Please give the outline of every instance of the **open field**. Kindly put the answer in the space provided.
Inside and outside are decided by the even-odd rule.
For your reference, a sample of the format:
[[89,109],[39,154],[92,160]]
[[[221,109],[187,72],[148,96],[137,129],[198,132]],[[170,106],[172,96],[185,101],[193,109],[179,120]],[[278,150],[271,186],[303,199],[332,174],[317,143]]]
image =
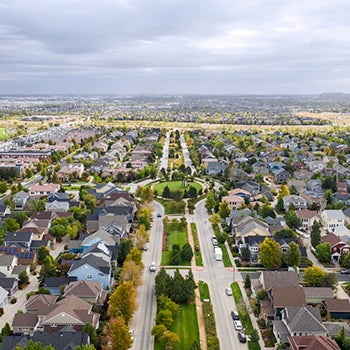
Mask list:
[[171,192],[176,191],[181,189],[182,193],[186,190],[187,190],[192,186],[196,188],[197,192],[198,194],[198,192],[202,187],[199,183],[193,182],[187,182],[187,186],[184,186],[182,181],[166,181],[168,182],[163,182],[156,184],[153,188],[153,190],[158,192],[159,196],[160,195],[162,194],[165,187],[168,186]]

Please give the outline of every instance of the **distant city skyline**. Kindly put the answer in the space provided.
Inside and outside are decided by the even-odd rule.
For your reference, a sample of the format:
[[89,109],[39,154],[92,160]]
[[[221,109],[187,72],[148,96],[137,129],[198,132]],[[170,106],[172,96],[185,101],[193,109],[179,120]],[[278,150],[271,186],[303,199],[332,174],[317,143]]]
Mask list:
[[160,0],[53,0],[49,1],[33,0],[0,0],[0,94],[115,94],[119,95],[160,94],[315,94],[326,92],[350,93],[350,26],[348,22],[350,2],[346,0],[309,0],[305,1],[285,0],[219,0]]

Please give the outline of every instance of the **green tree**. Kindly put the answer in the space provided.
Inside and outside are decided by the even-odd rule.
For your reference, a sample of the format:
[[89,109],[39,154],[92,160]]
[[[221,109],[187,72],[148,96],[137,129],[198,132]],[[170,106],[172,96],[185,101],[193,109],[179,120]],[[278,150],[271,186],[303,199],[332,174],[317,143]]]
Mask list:
[[321,286],[323,281],[326,274],[320,267],[316,266],[313,266],[309,267],[304,270],[303,281],[309,286]]
[[128,350],[131,346],[133,342],[131,336],[130,332],[125,320],[121,317],[112,317],[108,322],[103,332],[102,341],[102,350],[112,350],[116,349],[121,350]]
[[163,324],[168,329],[172,324],[174,320],[173,319],[173,315],[171,311],[167,309],[165,309],[159,311],[156,316],[156,324]]
[[297,236],[294,230],[293,230],[289,228],[283,228],[275,233],[275,237],[280,238],[296,238]]
[[276,205],[275,208],[278,213],[283,213],[285,211],[283,198],[281,196],[278,200]]
[[251,329],[253,330],[249,333],[249,337],[250,341],[254,342],[258,342],[260,338],[259,333],[260,332],[256,329]]
[[[95,328],[89,323],[85,323],[85,324],[82,329],[82,332],[88,334],[90,338],[90,342],[94,345],[92,346],[98,347],[100,341],[99,337],[96,332]],[[88,348],[87,350],[89,350]]]
[[281,266],[281,252],[279,244],[273,239],[268,237],[264,239],[264,241],[260,244],[259,249],[259,253],[260,261],[266,269],[267,268],[277,268]]
[[131,240],[129,239],[121,239],[120,242],[118,252],[118,265],[122,266],[126,258],[126,257],[133,247],[133,244]]
[[298,229],[301,225],[301,220],[297,215],[295,210],[288,210],[286,213],[285,217],[286,223],[290,228],[294,229]]
[[96,347],[92,344],[87,345],[83,344],[84,345],[80,345],[76,346],[75,350],[96,350]]
[[283,263],[284,261],[285,265],[295,267],[299,266],[301,258],[301,254],[300,249],[298,244],[294,242],[290,242],[289,244],[289,248],[283,255]]
[[144,225],[147,231],[150,230],[151,226],[151,213],[149,209],[145,207],[142,207],[137,213],[137,219],[138,225]]
[[8,189],[7,182],[5,181],[0,181],[0,194],[1,194],[5,193]]
[[42,263],[47,256],[50,255],[49,249],[45,246],[41,246],[37,251],[37,256],[39,263]]
[[311,239],[311,245],[315,248],[319,243],[320,245],[321,239],[321,231],[320,227],[322,226],[320,224],[317,220],[313,222],[311,233],[310,235]]
[[315,249],[316,249],[316,251],[317,257],[320,262],[324,262],[326,263],[330,262],[331,254],[331,246],[329,242],[325,242],[317,245]]
[[23,271],[19,273],[18,277],[19,285],[24,286],[28,284],[29,282],[29,278],[28,274],[26,270],[23,270]]
[[187,261],[191,261],[193,256],[193,251],[191,246],[187,241],[182,248],[181,255],[181,256],[183,260]]
[[346,268],[350,267],[350,252],[349,252],[345,254],[343,254],[340,258],[339,263],[341,267],[348,267]]
[[51,345],[44,346],[41,342],[33,342],[33,340],[29,340],[28,344],[23,348],[22,346],[16,347],[16,350],[51,350],[55,350],[53,346]]
[[163,190],[162,197],[166,198],[170,198],[171,197],[171,193],[169,188],[168,185],[166,185]]
[[120,316],[124,319],[126,323],[128,323],[136,309],[136,292],[132,282],[128,281],[129,282],[122,282],[115,290],[111,295],[109,301],[109,305],[108,312],[110,317],[115,317]]
[[20,225],[19,224],[14,218],[10,217],[9,217],[5,219],[2,225],[5,231],[11,232],[15,232],[20,229]]
[[244,283],[244,288],[246,289],[250,289],[251,287],[251,283],[250,274],[248,273],[245,278]]
[[209,214],[211,214],[216,204],[215,196],[211,191],[207,196],[205,206]]
[[227,202],[225,201],[224,201],[219,204],[219,208],[218,213],[222,219],[224,219],[228,217],[230,215],[231,211]]
[[155,278],[155,293],[158,298],[162,295],[168,296],[170,295],[171,283],[171,278],[166,272],[164,268],[161,268],[159,272],[157,274]]

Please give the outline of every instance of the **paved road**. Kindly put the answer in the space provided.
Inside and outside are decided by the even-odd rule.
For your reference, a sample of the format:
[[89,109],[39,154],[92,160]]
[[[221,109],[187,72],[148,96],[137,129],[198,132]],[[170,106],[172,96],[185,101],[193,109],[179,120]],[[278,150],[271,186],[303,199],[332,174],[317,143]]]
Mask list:
[[[143,284],[138,288],[137,293],[138,309],[133,318],[132,323],[130,328],[134,331],[134,341],[132,349],[136,350],[145,349],[153,349],[154,345],[154,338],[151,334],[151,330],[154,325],[154,321],[156,313],[156,298],[154,294],[154,277],[159,270],[159,266],[161,261],[162,243],[163,225],[162,221],[164,212],[162,206],[156,202],[153,202],[154,208],[154,214],[152,227],[150,233],[150,243],[148,251],[143,252],[143,261],[145,265],[143,276]],[[156,262],[157,270],[156,272],[149,272],[149,266],[153,261]],[[162,217],[157,217],[157,213],[161,213]]]
[[196,170],[192,163],[191,159],[190,158],[188,148],[183,134],[181,134],[180,137],[181,144],[183,152],[185,166],[188,167],[190,167],[191,171],[191,174],[193,174]]
[[[231,284],[233,280],[233,273],[232,269],[225,268],[222,261],[216,261],[214,257],[213,248],[210,238],[214,235],[211,224],[208,220],[208,215],[205,206],[205,199],[197,204],[195,214],[192,221],[196,223],[199,237],[201,251],[205,268],[203,271],[199,270],[194,272],[194,276],[196,280],[203,280],[207,282],[209,287],[210,295],[213,306],[216,322],[217,333],[220,343],[220,349],[247,349],[247,345],[239,342],[237,337],[237,333],[234,329],[233,322],[230,314],[231,310],[237,309],[235,304],[234,297],[225,295],[225,288]],[[236,279],[238,277],[236,271]]]
[[163,167],[167,172],[168,164],[168,155],[169,151],[170,135],[170,131],[168,131],[166,135],[165,142],[163,148],[163,154],[161,160],[160,159],[159,172]]

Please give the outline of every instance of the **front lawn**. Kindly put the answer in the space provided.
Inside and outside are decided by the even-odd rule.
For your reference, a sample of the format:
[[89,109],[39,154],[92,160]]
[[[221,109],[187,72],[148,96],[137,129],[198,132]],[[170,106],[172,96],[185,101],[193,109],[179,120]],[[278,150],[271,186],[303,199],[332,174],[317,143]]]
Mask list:
[[[197,316],[196,308],[196,304],[181,304],[179,313],[175,315],[173,324],[170,329],[171,331],[176,333],[180,337],[180,342],[172,346],[172,350],[190,350],[193,343],[195,340],[199,345],[199,332]],[[156,342],[154,348],[156,350],[165,350],[166,346]]]
[[[175,244],[179,245],[180,249],[182,249],[183,245],[188,242],[187,224],[185,220],[181,222],[181,221],[175,219],[171,221],[164,220],[164,240],[162,256],[161,265],[166,266],[172,265],[172,255],[173,257],[172,246]],[[191,265],[189,261],[184,261],[181,257],[179,266],[187,266]]]

